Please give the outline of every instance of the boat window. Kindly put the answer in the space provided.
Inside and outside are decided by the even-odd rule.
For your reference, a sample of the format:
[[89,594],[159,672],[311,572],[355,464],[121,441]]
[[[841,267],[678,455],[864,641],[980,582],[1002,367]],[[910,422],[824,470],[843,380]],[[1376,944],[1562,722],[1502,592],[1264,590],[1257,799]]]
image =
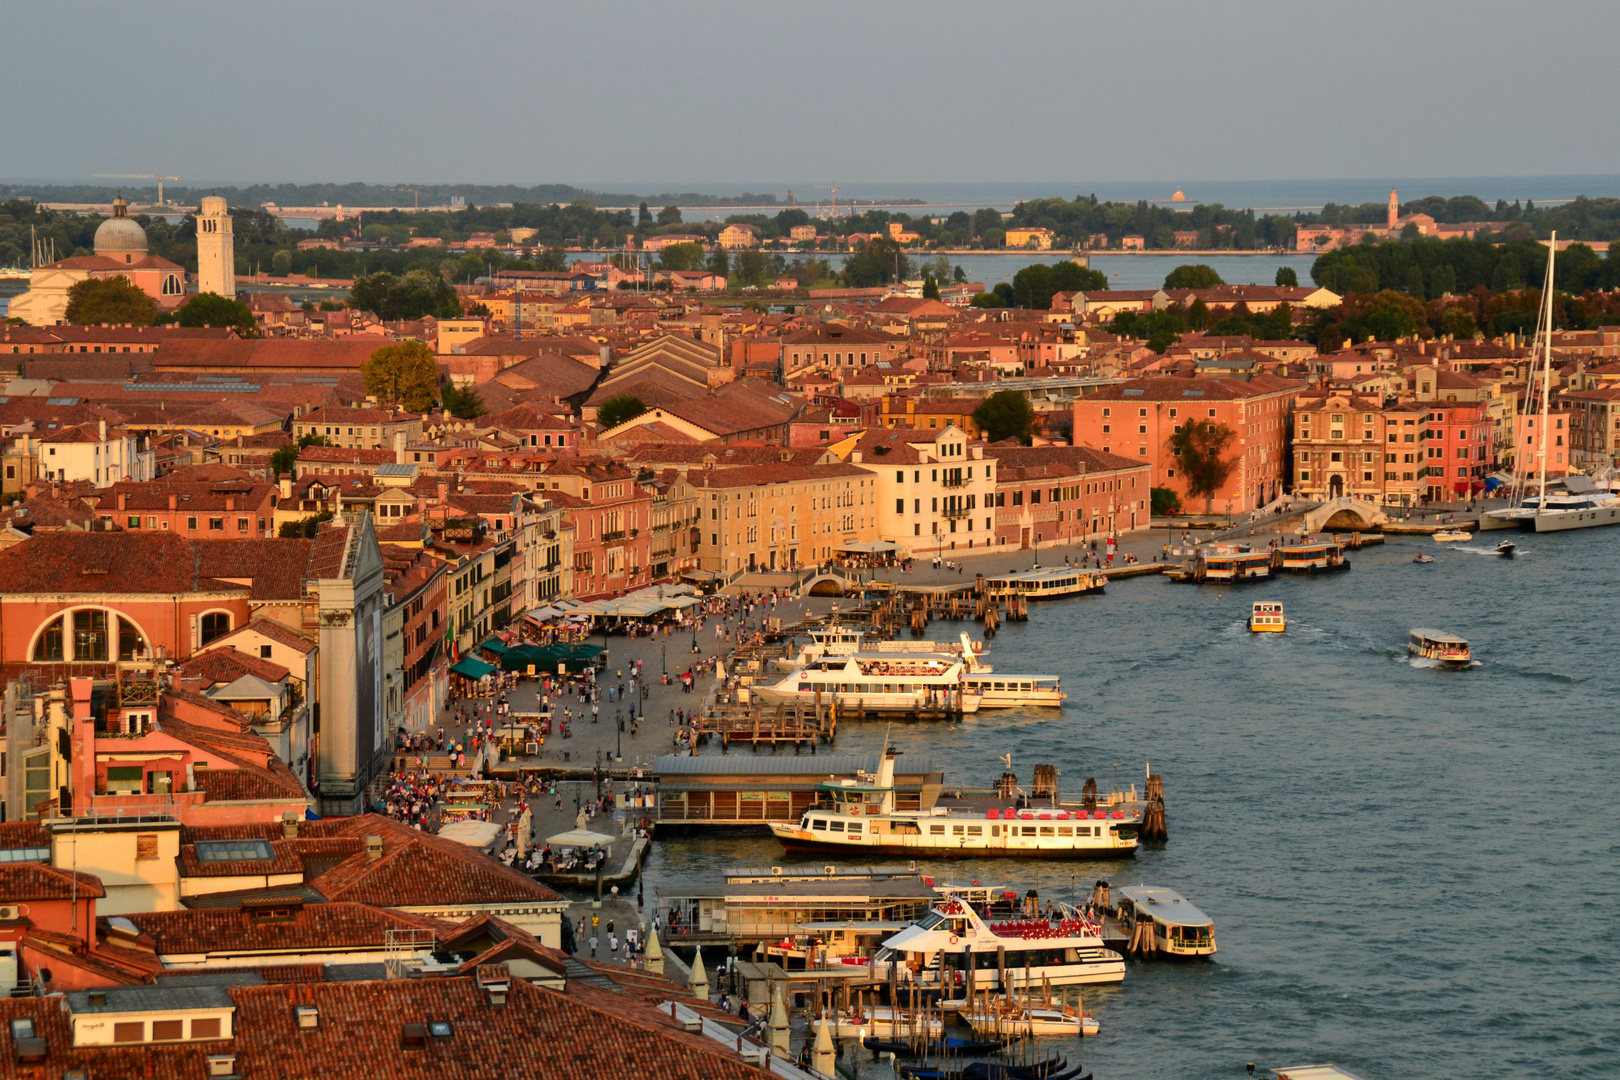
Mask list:
[[847,830],[848,833],[861,833],[863,828],[862,822],[849,822]]
[[993,837],[999,837],[1001,834],[1001,826],[997,825],[992,825],[990,828],[990,835]]
[[960,825],[953,825],[951,830],[952,835],[959,836],[964,835],[964,826]]
[[1058,835],[1064,837],[1069,837],[1073,835],[1073,828],[1064,826],[1062,827],[1058,827]]
[[1039,835],[1045,837],[1050,837],[1055,835],[1054,831],[1054,827],[1049,826],[1040,827]]
[[844,831],[844,822],[836,820],[830,822],[830,831],[837,831],[841,832]]
[[942,824],[934,824],[929,827],[929,835],[944,835],[945,826]]
[[1031,826],[1024,826],[1022,830],[1022,835],[1027,836],[1037,836],[1037,827]]
[[815,830],[825,831],[827,827],[826,820],[818,819],[812,822],[812,829]]

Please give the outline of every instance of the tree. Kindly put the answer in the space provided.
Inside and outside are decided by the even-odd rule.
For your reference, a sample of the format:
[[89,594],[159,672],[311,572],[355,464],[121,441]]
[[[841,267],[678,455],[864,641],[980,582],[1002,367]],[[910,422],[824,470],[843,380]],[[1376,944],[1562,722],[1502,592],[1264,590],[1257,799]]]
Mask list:
[[1296,271],[1292,267],[1284,266],[1278,268],[1274,280],[1275,286],[1293,288],[1299,285]]
[[1151,503],[1150,512],[1153,517],[1165,517],[1180,512],[1181,507],[1179,494],[1173,489],[1165,487],[1151,487]]
[[1029,445],[1035,420],[1034,409],[1026,395],[1017,391],[1005,390],[991,395],[977,407],[972,415],[975,423],[991,442],[995,442],[1010,438],[1016,438],[1025,445]]
[[1168,289],[1209,289],[1225,283],[1214,269],[1206,264],[1183,264],[1173,269],[1166,277],[1163,288]]
[[317,534],[322,523],[331,520],[334,516],[332,510],[323,510],[315,514],[295,521],[284,522],[278,529],[278,538],[296,538],[313,539]]
[[662,226],[668,226],[682,223],[682,215],[680,209],[674,205],[667,205],[660,210],[657,216],[657,225]]
[[305,433],[294,443],[277,449],[270,457],[270,467],[273,477],[294,471],[296,460],[302,449],[312,445],[323,446],[330,445],[326,437],[312,433]]
[[537,271],[560,272],[567,270],[567,254],[564,248],[557,246],[548,246],[537,252],[534,259]]
[[126,277],[120,275],[109,278],[90,278],[74,284],[68,292],[67,321],[75,325],[123,324],[138,326],[151,326],[156,319],[156,305],[154,300]]
[[419,341],[406,341],[376,349],[360,369],[367,391],[385,403],[400,405],[413,412],[424,412],[430,409],[439,398],[438,367],[433,353],[426,344]]
[[432,275],[422,270],[411,270],[400,278],[386,271],[356,278],[350,294],[350,305],[357,309],[371,312],[382,320],[411,320],[430,315],[440,318],[457,318],[463,313],[460,298],[453,286],[441,276]]
[[929,275],[924,278],[922,289],[922,295],[924,299],[940,300],[940,292],[938,283],[932,275]]
[[745,250],[738,253],[733,261],[733,269],[736,280],[727,284],[745,286],[764,287],[772,283],[773,277],[770,257],[763,252],[756,250]]
[[992,231],[1001,232],[1003,227],[1003,219],[1000,211],[992,208],[984,208],[974,212],[972,219],[972,230],[974,235],[987,240]]
[[272,275],[282,278],[292,272],[292,261],[291,252],[285,249],[275,250],[271,256],[270,267]]
[[464,389],[457,386],[453,381],[444,386],[442,394],[443,408],[451,415],[460,419],[473,419],[485,413],[487,409],[480,395],[470,386]]
[[1209,323],[1210,315],[1208,305],[1201,297],[1196,299],[1187,307],[1186,318],[1189,327],[1194,330],[1201,331],[1205,330]]
[[637,227],[643,229],[648,227],[652,224],[653,218],[649,207],[647,203],[644,201],[639,204],[637,220]]
[[660,268],[667,271],[688,271],[701,268],[704,257],[704,247],[697,243],[687,242],[670,245],[661,251],[659,261]]
[[1223,454],[1235,437],[1233,430],[1213,420],[1188,420],[1171,437],[1169,442],[1189,496],[1205,498],[1205,512],[1210,513],[1214,495],[1226,481],[1238,463],[1237,457],[1223,458]]
[[1472,339],[1478,330],[1474,316],[1462,307],[1448,306],[1441,317],[1438,329],[1441,334],[1454,338],[1466,340]]
[[640,398],[629,394],[623,394],[608,398],[597,410],[597,420],[603,429],[613,428],[645,412],[647,408]]
[[236,329],[241,338],[254,338],[258,336],[258,325],[250,309],[244,304],[212,292],[196,294],[176,311],[175,320],[178,325],[186,327],[231,327]]
[[900,246],[886,237],[873,237],[859,249],[845,258],[843,266],[844,281],[847,286],[857,288],[875,287],[905,279],[911,273],[911,263],[902,252]]
[[1108,289],[1108,280],[1102,272],[1083,267],[1071,260],[1053,264],[1035,263],[1025,267],[1016,273],[1011,284],[1011,291],[1017,306],[1032,309],[1049,309],[1053,298],[1057,293]]
[[727,251],[717,246],[709,255],[705,266],[710,273],[723,277],[730,274],[730,259]]

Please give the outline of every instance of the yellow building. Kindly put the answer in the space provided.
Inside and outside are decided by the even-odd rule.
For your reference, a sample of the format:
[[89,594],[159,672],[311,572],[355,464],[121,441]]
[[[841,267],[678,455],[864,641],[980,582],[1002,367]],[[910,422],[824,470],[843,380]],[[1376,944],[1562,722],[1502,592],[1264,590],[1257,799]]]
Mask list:
[[722,229],[718,235],[717,240],[720,247],[726,250],[738,250],[757,246],[759,242],[758,230],[756,226],[745,224],[731,224]]
[[829,559],[841,545],[877,538],[876,480],[868,471],[845,464],[801,466],[785,464],[691,471],[686,478],[696,491],[698,541],[697,556],[700,569],[727,575],[742,570],[795,568]]
[[1039,250],[1050,250],[1055,236],[1052,230],[1042,227],[1010,227],[1005,232],[1005,243],[1008,248],[1033,248]]

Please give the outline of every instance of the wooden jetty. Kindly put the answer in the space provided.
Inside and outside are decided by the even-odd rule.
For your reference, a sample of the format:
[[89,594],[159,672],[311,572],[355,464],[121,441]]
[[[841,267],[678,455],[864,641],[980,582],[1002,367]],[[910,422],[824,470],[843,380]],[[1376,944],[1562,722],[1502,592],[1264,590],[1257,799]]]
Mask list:
[[718,737],[723,749],[734,743],[746,743],[754,746],[786,744],[813,749],[820,740],[830,743],[835,739],[838,709],[831,703],[765,705],[757,701],[741,702],[719,701],[696,720],[695,729],[699,742]]

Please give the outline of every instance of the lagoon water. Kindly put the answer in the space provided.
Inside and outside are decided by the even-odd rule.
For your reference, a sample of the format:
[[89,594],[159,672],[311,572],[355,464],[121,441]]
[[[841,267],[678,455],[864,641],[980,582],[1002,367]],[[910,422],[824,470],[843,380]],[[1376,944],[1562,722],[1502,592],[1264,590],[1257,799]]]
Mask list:
[[[1355,553],[1348,574],[1290,578],[1242,589],[1174,585],[1158,578],[1118,582],[1102,597],[1049,602],[995,638],[992,659],[1000,670],[1062,674],[1070,699],[1063,711],[986,712],[971,721],[895,730],[903,751],[931,756],[950,782],[988,787],[1009,751],[1024,782],[1037,762],[1056,763],[1071,794],[1091,775],[1103,786],[1141,784],[1145,761],[1165,777],[1170,840],[1125,863],[940,862],[923,868],[947,880],[977,879],[1065,899],[1098,879],[1173,886],[1214,918],[1220,953],[1207,963],[1132,962],[1123,986],[1086,992],[1103,1032],[1083,1045],[1042,1040],[1082,1058],[1101,1080],[1243,1076],[1246,1061],[1263,1068],[1332,1060],[1368,1078],[1620,1077],[1620,804],[1615,611],[1618,529],[1521,538],[1520,558],[1497,560],[1483,542],[1443,547],[1415,538]],[[780,849],[768,839],[661,841],[647,865],[648,899],[660,883],[711,879],[723,865],[783,863]],[[1430,625],[1469,637],[1479,665],[1463,673],[1432,668],[1405,656],[1407,630]],[[1251,599],[1283,600],[1291,623],[1285,635],[1249,635],[1244,622]],[[841,724],[837,750],[877,750],[882,724]],[[893,1076],[863,1053],[863,1077]],[[1435,565],[1411,564],[1415,550],[1436,550]]]

